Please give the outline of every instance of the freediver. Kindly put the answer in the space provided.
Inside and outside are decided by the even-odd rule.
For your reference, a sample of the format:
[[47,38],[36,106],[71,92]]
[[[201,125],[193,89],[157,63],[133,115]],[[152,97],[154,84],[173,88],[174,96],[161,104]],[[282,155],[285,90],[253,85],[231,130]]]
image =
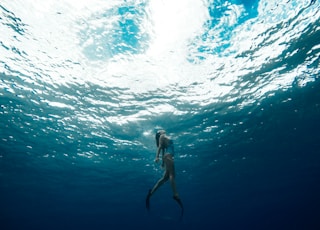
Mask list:
[[152,189],[150,189],[147,195],[146,200],[146,207],[149,211],[150,207],[150,200],[151,196],[155,193],[157,189],[170,179],[170,181],[173,193],[173,199],[178,203],[181,208],[181,218],[183,215],[184,209],[183,204],[181,200],[177,191],[175,179],[174,156],[174,147],[173,142],[166,134],[165,130],[158,130],[155,136],[157,148],[155,162],[158,163],[160,159],[159,157],[161,152],[162,154],[162,165],[161,165],[164,169],[164,173],[162,177],[157,182]]

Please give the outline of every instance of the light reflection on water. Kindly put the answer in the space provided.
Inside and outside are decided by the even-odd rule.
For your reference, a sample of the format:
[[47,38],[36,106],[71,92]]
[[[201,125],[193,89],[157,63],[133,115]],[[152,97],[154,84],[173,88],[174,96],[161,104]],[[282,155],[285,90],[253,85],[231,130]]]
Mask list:
[[[23,135],[30,135],[34,137],[51,136],[54,143],[67,145],[78,142],[65,152],[73,152],[82,157],[95,157],[97,151],[111,151],[131,148],[148,150],[152,147],[148,143],[156,126],[177,128],[176,135],[195,140],[189,142],[190,147],[213,140],[212,133],[219,137],[224,135],[242,123],[227,124],[218,119],[223,115],[239,111],[250,106],[255,107],[264,99],[275,95],[276,91],[289,89],[293,84],[302,87],[313,81],[319,73],[319,18],[319,2],[309,7],[305,1],[291,1],[279,4],[275,1],[254,1],[252,5],[220,1],[154,1],[91,1],[43,2],[7,1],[1,2],[1,34],[0,39],[1,67],[0,95],[5,101],[1,103],[2,128],[19,130],[21,137],[12,137],[9,131],[3,131],[2,140],[18,139],[27,140]],[[179,124],[190,124],[190,128],[202,133],[199,137],[188,130],[182,133]],[[34,143],[26,143],[26,148],[31,151]],[[54,150],[49,148],[48,153],[53,154]]]

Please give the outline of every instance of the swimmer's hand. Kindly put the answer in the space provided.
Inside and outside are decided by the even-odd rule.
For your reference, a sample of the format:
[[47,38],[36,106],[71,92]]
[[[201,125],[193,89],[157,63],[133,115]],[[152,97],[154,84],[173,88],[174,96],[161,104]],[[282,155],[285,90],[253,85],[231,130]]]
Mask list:
[[156,157],[156,159],[154,160],[157,164],[158,163],[160,159],[158,158],[160,157]]

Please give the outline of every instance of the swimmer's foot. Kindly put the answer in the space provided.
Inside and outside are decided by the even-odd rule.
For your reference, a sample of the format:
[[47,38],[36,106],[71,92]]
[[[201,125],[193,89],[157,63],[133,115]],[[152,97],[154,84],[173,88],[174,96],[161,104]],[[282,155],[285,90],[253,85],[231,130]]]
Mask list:
[[181,208],[181,218],[183,216],[184,210],[183,204],[181,200],[178,195],[174,195],[173,197],[174,201],[175,199],[176,201],[179,205]]
[[149,189],[146,199],[146,207],[149,212],[150,209],[150,201],[151,193],[151,189]]

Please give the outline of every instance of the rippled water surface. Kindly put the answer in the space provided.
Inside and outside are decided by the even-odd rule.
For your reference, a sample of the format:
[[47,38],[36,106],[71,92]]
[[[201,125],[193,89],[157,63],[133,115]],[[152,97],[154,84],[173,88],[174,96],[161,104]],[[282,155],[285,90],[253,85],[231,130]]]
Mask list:
[[[5,0],[0,2],[0,198],[1,223],[8,229],[117,229],[121,227],[149,228],[155,222],[161,227],[169,225],[176,229],[237,229],[318,229],[319,184],[320,168],[319,148],[320,108],[319,62],[320,46],[320,20],[319,1],[230,0],[151,0],[147,1],[95,0],[90,1],[54,0]],[[169,184],[160,190],[153,202],[153,212],[148,214],[144,207],[144,195],[162,174],[161,169],[153,163],[155,152],[154,131],[163,127],[174,140],[177,152],[176,161],[178,187],[186,206],[186,216],[180,224],[176,219],[176,207],[171,198]]]

